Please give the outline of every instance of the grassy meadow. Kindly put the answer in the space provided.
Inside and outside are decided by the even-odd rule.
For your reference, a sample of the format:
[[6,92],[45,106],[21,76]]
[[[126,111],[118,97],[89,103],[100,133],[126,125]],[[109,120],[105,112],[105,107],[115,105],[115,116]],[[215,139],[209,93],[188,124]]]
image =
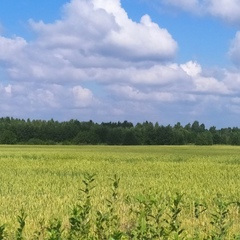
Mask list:
[[[129,212],[136,206],[138,199],[144,196],[149,196],[162,202],[175,197],[176,193],[183,194],[181,200],[181,211],[179,218],[187,239],[194,239],[195,231],[199,232],[199,239],[203,239],[206,234],[214,230],[214,226],[211,222],[215,215],[222,209],[222,222],[218,223],[223,225],[232,222],[227,235],[229,239],[240,232],[240,211],[239,207],[240,195],[240,147],[226,146],[210,146],[206,147],[200,146],[16,146],[0,145],[0,178],[1,182],[0,189],[0,225],[6,224],[6,228],[10,233],[17,224],[16,217],[22,208],[27,214],[25,233],[26,238],[30,239],[35,229],[39,228],[39,222],[46,224],[53,218],[63,219],[63,228],[67,223],[71,206],[81,198],[82,181],[86,173],[95,174],[94,188],[91,192],[91,205],[98,210],[105,211],[106,207],[105,200],[111,198],[111,179],[116,174],[120,179],[118,191],[119,195],[115,210],[120,218],[122,228],[130,228],[134,221]],[[230,202],[238,202],[234,205],[229,205],[227,214],[224,215],[224,206]],[[201,215],[196,218],[197,212]],[[204,228],[205,234],[201,233]],[[220,204],[217,199],[221,199]]]

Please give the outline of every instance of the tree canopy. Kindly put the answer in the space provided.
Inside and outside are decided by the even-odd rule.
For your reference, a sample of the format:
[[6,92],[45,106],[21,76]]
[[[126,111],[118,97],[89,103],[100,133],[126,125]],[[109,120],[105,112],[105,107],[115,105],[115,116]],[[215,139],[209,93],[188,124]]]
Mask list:
[[179,122],[173,126],[169,125],[165,126],[159,124],[146,121],[135,125],[132,123],[127,121],[121,122],[109,122],[95,123],[91,120],[82,122],[73,119],[68,121],[60,122],[52,119],[47,121],[45,120],[16,119],[8,117],[2,117],[0,120],[0,144],[84,144],[95,144],[118,145],[180,145],[191,144],[202,145],[223,144],[240,145],[240,129],[236,127],[232,128],[226,128],[216,129],[215,125],[207,129],[204,124],[197,121],[195,121],[184,126]]

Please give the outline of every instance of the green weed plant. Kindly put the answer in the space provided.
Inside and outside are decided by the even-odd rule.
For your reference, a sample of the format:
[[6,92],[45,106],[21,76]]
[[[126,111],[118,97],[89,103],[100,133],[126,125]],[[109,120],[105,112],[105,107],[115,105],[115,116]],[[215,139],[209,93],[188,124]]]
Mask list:
[[[208,219],[213,227],[213,229],[199,228],[195,231],[193,236],[189,235],[182,226],[181,213],[183,205],[183,194],[176,193],[173,198],[169,197],[167,202],[159,200],[154,195],[143,195],[137,198],[137,204],[131,207],[128,216],[131,216],[133,223],[131,229],[125,229],[121,225],[120,217],[117,213],[115,208],[118,197],[118,190],[120,179],[115,174],[112,180],[111,194],[109,199],[106,199],[106,211],[104,212],[94,208],[91,202],[93,184],[95,180],[95,175],[85,174],[82,181],[84,186],[80,191],[82,192],[81,197],[72,207],[68,219],[68,225],[62,226],[62,220],[54,218],[45,226],[41,225],[40,229],[35,230],[35,234],[30,238],[26,238],[24,233],[27,215],[22,209],[17,217],[18,225],[15,235],[7,231],[5,224],[0,226],[0,240],[16,239],[17,240],[31,239],[38,240],[79,240],[83,239],[96,240],[100,239],[117,240],[133,240],[137,239],[144,240],[160,239],[164,240],[191,239],[212,239],[216,240],[233,239],[239,239],[239,234],[235,234],[231,235],[229,230],[232,225],[232,221],[228,216],[230,212],[229,206],[234,204],[238,207],[240,206],[239,202],[227,202],[222,199],[222,196],[217,196],[213,199],[215,209],[213,210],[199,203],[195,204],[195,216],[198,220],[200,214],[209,211],[208,215]],[[204,211],[197,208],[204,206]]]

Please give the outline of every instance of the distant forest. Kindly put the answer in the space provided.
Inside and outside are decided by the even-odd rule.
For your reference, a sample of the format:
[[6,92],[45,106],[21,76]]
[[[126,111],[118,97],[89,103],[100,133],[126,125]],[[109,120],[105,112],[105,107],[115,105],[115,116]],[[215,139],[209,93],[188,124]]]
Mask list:
[[197,121],[183,126],[178,122],[173,126],[169,125],[165,126],[150,122],[137,123],[136,125],[128,121],[118,122],[95,123],[92,121],[83,122],[76,120],[71,120],[62,122],[51,120],[46,121],[44,120],[16,119],[8,117],[0,118],[0,144],[32,144],[36,145],[49,144],[73,144],[77,145],[84,144],[90,144],[95,145],[99,144],[112,145],[184,145],[188,144],[203,145],[221,144],[234,145],[240,145],[240,129],[236,127],[232,128],[225,128],[217,129],[213,126],[207,129],[204,124]]

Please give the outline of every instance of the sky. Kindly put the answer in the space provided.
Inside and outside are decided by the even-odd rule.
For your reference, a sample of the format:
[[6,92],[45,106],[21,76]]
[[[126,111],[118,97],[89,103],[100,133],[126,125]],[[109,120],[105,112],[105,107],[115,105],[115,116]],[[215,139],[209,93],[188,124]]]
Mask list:
[[208,127],[240,127],[240,0],[98,0],[16,0],[0,0],[0,117],[8,116],[16,118],[23,118],[65,121],[76,118],[80,121],[108,122],[122,121],[126,120],[135,123],[147,121],[156,122],[162,125],[173,125],[179,121],[183,126],[196,120]]

